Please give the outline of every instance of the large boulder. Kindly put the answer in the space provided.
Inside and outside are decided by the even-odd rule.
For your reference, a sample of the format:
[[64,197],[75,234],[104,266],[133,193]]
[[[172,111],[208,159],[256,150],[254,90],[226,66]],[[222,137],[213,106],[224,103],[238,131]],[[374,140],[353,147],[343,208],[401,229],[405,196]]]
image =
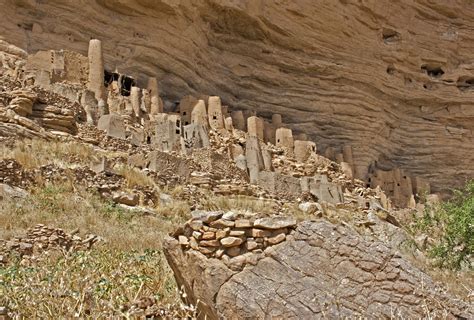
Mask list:
[[186,291],[188,302],[198,305],[201,318],[214,319],[302,319],[366,317],[371,318],[425,318],[470,318],[474,311],[474,307],[465,303],[446,293],[427,275],[402,258],[398,253],[380,241],[365,239],[350,229],[324,221],[300,223],[280,244],[266,246],[261,258],[245,263],[241,269],[232,267],[232,261],[247,255],[243,250],[240,256],[230,258],[226,256],[207,255],[189,246],[185,236],[177,232],[175,238],[169,237],[164,241],[165,254],[180,287]]

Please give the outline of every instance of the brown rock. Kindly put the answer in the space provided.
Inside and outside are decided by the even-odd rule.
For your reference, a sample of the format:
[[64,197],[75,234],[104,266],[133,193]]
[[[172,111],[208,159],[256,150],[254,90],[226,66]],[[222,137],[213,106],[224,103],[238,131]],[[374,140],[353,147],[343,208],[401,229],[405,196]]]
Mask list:
[[219,240],[203,240],[199,242],[199,245],[205,247],[219,247],[220,245],[220,244]]
[[210,223],[211,228],[212,227],[221,229],[229,227],[234,227],[235,224],[234,221],[227,220],[221,219],[214,221]]
[[[28,50],[34,52],[43,49],[68,47],[86,49],[90,34],[100,34],[118,52],[106,52],[107,64],[123,69],[128,67],[127,52],[144,53],[133,64],[143,74],[155,74],[165,60],[171,66],[183,64],[191,68],[176,68],[163,83],[165,92],[185,93],[184,87],[192,87],[195,92],[211,92],[231,98],[233,104],[270,115],[275,112],[275,100],[286,100],[278,105],[278,112],[291,116],[291,127],[322,138],[323,145],[339,146],[350,141],[354,149],[353,158],[356,178],[364,175],[369,163],[380,153],[410,171],[428,175],[440,190],[460,183],[459,172],[468,177],[474,176],[472,133],[472,69],[470,63],[456,63],[470,60],[472,39],[463,37],[463,31],[471,27],[472,11],[469,1],[440,2],[424,1],[376,1],[368,10],[366,2],[340,1],[324,3],[309,1],[296,5],[293,1],[279,2],[257,1],[191,1],[175,6],[167,2],[122,0],[110,5],[108,1],[100,1],[96,4],[70,1],[67,6],[58,6],[55,2],[43,1],[41,6],[33,6],[34,1],[8,1],[1,7],[4,18],[0,21],[5,39],[18,44],[28,44]],[[110,14],[126,22],[106,28],[91,21],[106,21]],[[57,17],[64,17],[52,37],[50,32],[36,32],[43,26],[57,25]],[[197,47],[203,54],[202,65],[194,64],[192,52]],[[214,71],[204,82],[197,68]],[[136,32],[125,45],[121,42],[132,26]],[[184,40],[167,51],[168,41],[179,37]],[[309,65],[324,70],[324,77],[307,69]],[[17,27],[26,21],[33,26],[33,30]],[[420,143],[430,137],[437,137],[427,146]],[[356,85],[361,93],[354,96],[350,90]],[[212,54],[215,47],[222,48],[220,55]],[[195,26],[193,33],[186,33],[189,24]],[[350,10],[340,18],[335,18],[349,6]],[[1,45],[11,51],[23,51],[7,45]],[[417,103],[405,103],[409,98],[416,98]],[[448,106],[444,112],[438,112],[439,106]],[[388,14],[387,7],[393,12],[401,12],[405,14]],[[229,37],[236,47],[228,48]],[[437,153],[435,161],[426,155]],[[281,70],[280,61],[285,61],[285,70]],[[76,33],[71,41],[65,41],[72,33]],[[158,15],[163,15],[164,19],[151,19]],[[256,45],[249,49],[248,40]],[[241,102],[235,97],[247,97]],[[322,52],[315,59],[314,52]],[[224,88],[219,84],[223,82],[228,85]],[[452,45],[464,41],[462,46]],[[353,101],[349,107],[346,99]],[[416,125],[418,130],[408,130]],[[197,13],[189,17],[189,11]],[[304,84],[292,86],[287,83]],[[239,81],[243,76],[247,81]]]
[[189,245],[189,241],[187,237],[185,236],[180,235],[178,238],[180,245],[185,246]]
[[239,219],[235,221],[235,227],[238,228],[251,228],[253,225],[250,220],[244,219]]
[[225,230],[218,230],[216,233],[216,239],[219,240],[225,237],[229,234],[229,230],[223,229]]
[[202,239],[203,234],[201,232],[197,231],[193,231],[192,235],[195,239],[200,240]]
[[202,239],[204,240],[208,240],[215,239],[216,234],[215,233],[210,231],[207,231],[202,234]]
[[235,237],[241,237],[245,236],[246,232],[241,230],[232,230],[229,235]]
[[267,238],[267,243],[270,245],[274,245],[279,243],[285,240],[286,236],[284,233],[282,233],[278,235],[273,237]]
[[265,230],[253,228],[251,231],[251,236],[254,238],[259,238],[270,237],[272,234],[272,232],[268,230]]
[[253,240],[251,240],[247,239],[246,244],[246,249],[249,251],[251,251],[258,248],[258,243]]
[[241,251],[240,247],[236,246],[234,247],[229,248],[226,250],[226,254],[231,257],[233,257],[238,256],[241,252]]
[[124,204],[130,206],[134,206],[138,205],[139,201],[139,198],[137,194],[124,192],[115,192],[113,195],[113,201],[117,203]]
[[220,242],[223,246],[227,248],[232,247],[238,246],[243,243],[243,240],[241,238],[235,237],[227,237],[222,239],[221,238]]

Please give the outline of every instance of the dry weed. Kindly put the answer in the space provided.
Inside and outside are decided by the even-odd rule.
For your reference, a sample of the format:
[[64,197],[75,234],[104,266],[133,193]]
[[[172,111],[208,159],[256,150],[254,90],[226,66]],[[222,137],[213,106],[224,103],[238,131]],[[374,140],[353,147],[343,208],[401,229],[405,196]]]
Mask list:
[[153,179],[148,176],[140,170],[129,166],[121,165],[113,169],[118,174],[124,177],[128,188],[132,188],[138,186],[155,186]]
[[81,164],[88,164],[93,161],[97,161],[100,156],[99,152],[95,150],[92,146],[76,142],[47,141],[39,139],[29,140],[26,139],[17,141],[12,149],[4,146],[0,146],[0,158],[12,158],[18,161],[23,166],[28,169],[36,168],[37,167],[48,164],[55,164],[60,167],[64,167],[68,165],[80,163]]
[[172,304],[171,308],[185,313],[189,308],[178,303],[179,297],[176,291],[174,279],[161,251],[161,244],[164,236],[185,220],[190,208],[181,203],[176,203],[167,208],[168,212],[164,217],[159,215],[151,216],[127,211],[104,200],[97,195],[83,189],[74,188],[69,184],[62,184],[33,189],[30,196],[21,200],[5,200],[0,202],[0,238],[7,239],[15,235],[21,235],[31,226],[40,223],[69,230],[78,229],[84,234],[92,233],[105,239],[98,246],[87,252],[78,252],[66,254],[52,251],[32,264],[24,264],[21,259],[9,261],[7,265],[0,267],[0,304],[8,307],[17,317],[60,318],[108,318],[116,316],[131,317],[126,306],[136,299],[151,297],[156,300],[158,305]]

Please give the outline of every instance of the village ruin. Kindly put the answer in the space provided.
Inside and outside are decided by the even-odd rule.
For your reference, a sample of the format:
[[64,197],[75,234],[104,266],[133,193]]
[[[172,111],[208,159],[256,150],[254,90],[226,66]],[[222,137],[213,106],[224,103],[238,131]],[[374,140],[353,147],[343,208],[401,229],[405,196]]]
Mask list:
[[[294,135],[292,130],[285,125],[280,114],[273,114],[270,119],[261,118],[253,110],[234,110],[230,107],[222,105],[220,97],[203,95],[196,97],[188,95],[182,98],[175,112],[165,112],[156,77],[149,77],[146,88],[138,87],[134,78],[127,75],[105,70],[101,41],[94,39],[89,42],[88,58],[71,51],[41,51],[28,57],[26,67],[26,79],[81,104],[87,113],[87,122],[97,126],[109,136],[121,139],[131,137],[136,145],[148,145],[157,151],[185,155],[197,149],[209,147],[209,130],[232,133],[236,130],[244,131],[246,136],[246,145],[234,145],[228,154],[240,169],[245,171],[251,184],[256,184],[271,192],[284,192],[298,197],[304,192],[309,192],[319,200],[334,203],[344,202],[342,186],[329,181],[324,175],[304,176],[296,176],[276,170],[272,165],[272,151],[268,146],[273,145],[283,150],[285,156],[302,163],[318,154],[317,143],[310,141],[304,133]],[[351,145],[344,145],[340,149],[329,147],[321,154],[330,160],[338,163],[348,179],[361,179],[368,187],[375,188],[380,187],[391,201],[385,201],[384,206],[414,207],[418,198],[430,192],[429,183],[423,178],[406,174],[400,167],[387,170],[378,168],[376,162],[363,166],[354,159]]]

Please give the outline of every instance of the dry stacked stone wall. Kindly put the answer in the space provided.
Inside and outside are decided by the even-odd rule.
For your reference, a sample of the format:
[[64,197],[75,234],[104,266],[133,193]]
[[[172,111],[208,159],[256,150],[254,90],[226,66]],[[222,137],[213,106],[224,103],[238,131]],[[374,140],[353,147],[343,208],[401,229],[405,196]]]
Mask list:
[[194,211],[190,220],[173,235],[178,239],[181,246],[186,250],[195,250],[200,252],[209,258],[215,258],[220,259],[230,268],[236,270],[240,270],[247,264],[251,264],[255,265],[260,259],[264,257],[264,251],[267,247],[275,245],[284,241],[296,225],[296,220],[291,217],[277,216],[271,217],[257,218],[253,216],[228,212],[226,213],[218,212]]

